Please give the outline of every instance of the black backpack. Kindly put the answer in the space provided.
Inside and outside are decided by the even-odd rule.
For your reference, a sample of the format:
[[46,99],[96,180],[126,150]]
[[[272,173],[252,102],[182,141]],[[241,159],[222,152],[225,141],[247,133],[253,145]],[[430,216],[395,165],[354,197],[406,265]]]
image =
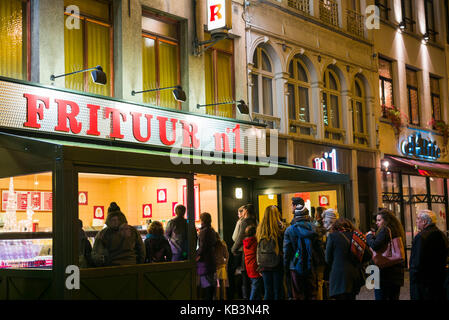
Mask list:
[[275,247],[276,249],[276,240],[261,239],[257,246],[257,264],[262,268],[274,268],[278,266],[280,262],[280,254],[276,254]]

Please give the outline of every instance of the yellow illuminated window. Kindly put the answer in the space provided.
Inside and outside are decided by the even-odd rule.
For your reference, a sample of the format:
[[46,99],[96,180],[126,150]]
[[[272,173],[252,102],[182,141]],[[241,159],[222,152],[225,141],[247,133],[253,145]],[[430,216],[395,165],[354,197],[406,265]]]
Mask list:
[[357,77],[354,82],[352,96],[352,107],[353,115],[352,113],[353,125],[353,129],[354,143],[359,144],[368,144],[368,140],[366,120],[366,108],[364,88],[362,81]]
[[65,72],[67,73],[94,67],[100,65],[107,76],[107,85],[102,85],[93,82],[89,72],[72,75],[65,77],[65,84],[66,88],[108,96],[113,95],[113,80],[112,45],[112,26],[110,22],[109,11],[109,5],[102,2],[95,1],[79,0],[75,1],[69,0],[65,0],[65,6],[73,5],[77,5],[80,10],[79,27],[75,24],[67,23],[67,19],[74,19],[66,13],[65,17],[64,36]]
[[324,86],[322,96],[323,119],[325,126],[325,136],[327,139],[342,140],[342,134],[341,113],[340,90],[340,86],[339,79],[337,75],[334,71],[327,67],[323,79]]

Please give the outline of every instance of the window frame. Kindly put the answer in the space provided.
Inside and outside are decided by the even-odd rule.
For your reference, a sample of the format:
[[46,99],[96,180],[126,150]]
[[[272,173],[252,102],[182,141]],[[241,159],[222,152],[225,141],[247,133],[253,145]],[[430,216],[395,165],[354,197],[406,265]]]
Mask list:
[[[420,99],[418,83],[418,75],[417,73],[418,71],[412,68],[408,67],[406,67],[406,74],[407,74],[407,71],[410,71],[415,73],[416,77],[417,86],[410,85],[408,82],[406,83],[407,93],[408,104],[409,118],[409,124],[420,127],[421,123],[420,104],[419,99]],[[417,101],[417,114],[418,122],[416,123],[413,122],[413,118],[411,100],[411,91],[416,91]],[[407,75],[406,76],[406,80],[407,79]]]
[[[375,0],[375,4],[379,9],[379,18],[384,20],[387,21],[389,20],[389,10],[390,12],[391,8],[389,8],[389,0]],[[384,1],[384,3],[380,3],[380,1]]]
[[[405,22],[406,26],[407,27],[405,28],[410,30],[410,32],[414,32],[414,26],[416,23],[416,21],[414,19],[413,0],[401,0],[401,1],[402,21]],[[405,9],[407,5],[410,12],[410,17],[407,17],[405,13],[406,13],[406,10]]]
[[[334,134],[340,134],[342,138],[338,139],[327,138],[325,139],[341,141],[342,140],[344,131],[342,122],[341,87],[340,79],[334,70],[327,67],[324,73],[323,80],[326,80],[323,86],[323,89],[321,95],[322,106],[326,105],[327,110],[328,114],[327,126],[324,122],[324,117],[323,122],[325,129],[325,133],[328,132],[330,136]],[[329,116],[331,105],[331,96],[336,96],[338,104],[338,111],[339,115],[338,120],[339,127],[337,128],[332,125],[332,121]],[[331,89],[330,90],[329,74],[332,74],[336,82],[337,86],[337,90]],[[326,101],[324,101],[324,94],[326,94]],[[324,107],[323,109],[323,118],[324,116]]]
[[[431,100],[432,114],[432,118],[436,120],[442,120],[441,98],[440,83],[441,78],[433,75],[431,75],[429,76],[430,82],[430,86]],[[435,118],[435,111],[434,98],[437,98],[439,102],[439,113],[438,118]],[[432,91],[432,79],[436,80],[438,83],[438,93]],[[435,129],[435,125],[434,124],[433,129]]]
[[[435,8],[433,0],[424,0],[425,18],[426,28],[426,32],[429,36],[429,40],[434,41],[436,41],[436,35],[438,35],[438,32],[436,31],[435,16]],[[433,28],[432,30],[429,26],[429,17],[431,17]],[[430,3],[432,8],[432,12],[429,12],[427,4]]]
[[[379,60],[382,60],[389,63],[390,69],[391,78],[389,78],[379,75],[381,97],[380,98],[381,106],[386,104],[385,86],[385,82],[386,82],[390,83],[391,87],[391,97],[392,105],[389,107],[394,106],[394,95],[393,78],[393,74],[392,61],[383,57],[379,57]],[[382,117],[386,118],[386,113],[382,112]]]
[[[368,145],[368,135],[366,113],[366,96],[365,87],[361,79],[355,76],[353,84],[352,97],[351,101],[353,124],[353,143],[361,145]],[[358,101],[362,107],[361,113],[362,111],[363,131],[361,132],[359,131],[358,124],[358,118],[355,117],[356,109],[356,105]],[[361,91],[361,96],[357,96],[356,91],[356,84],[358,85]],[[357,143],[358,139],[365,139],[366,143]]]
[[[166,23],[175,25],[179,39],[175,39],[171,37],[152,32],[142,29],[141,34],[142,38],[147,38],[155,40],[155,52],[156,68],[155,72],[156,76],[156,88],[160,88],[160,78],[159,43],[162,42],[167,43],[172,45],[176,45],[177,49],[177,79],[178,85],[182,85],[181,82],[181,41],[179,36],[180,34],[180,25],[179,21],[165,17],[160,16],[151,12],[143,10],[142,14],[142,18],[145,17],[156,20]],[[156,105],[160,107],[160,97],[161,93],[160,91],[156,91]],[[177,101],[176,100],[177,110],[181,110],[182,107],[181,102]],[[143,88],[144,91],[150,88]],[[143,77],[143,70],[142,75]]]
[[[275,89],[275,84],[274,80],[275,78],[274,69],[274,65],[272,60],[266,49],[260,46],[258,46],[255,51],[257,66],[254,63],[251,69],[251,75],[257,75],[258,99],[258,113],[263,115],[274,116],[274,111]],[[265,107],[263,85],[263,78],[268,78],[272,80],[271,92],[271,107],[273,111],[273,114],[269,114],[265,113]],[[272,71],[270,72],[262,69],[262,51],[266,55],[269,61]],[[253,104],[252,109],[253,113],[255,109]],[[252,96],[251,103],[253,103],[254,99]],[[253,86],[257,85],[253,83]],[[252,95],[255,93],[252,91]]]

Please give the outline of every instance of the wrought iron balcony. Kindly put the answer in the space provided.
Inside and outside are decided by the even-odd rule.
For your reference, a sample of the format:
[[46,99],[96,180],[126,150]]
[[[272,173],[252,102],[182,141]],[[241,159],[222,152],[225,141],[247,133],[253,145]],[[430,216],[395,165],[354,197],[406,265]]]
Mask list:
[[361,14],[355,11],[347,9],[346,13],[347,21],[347,31],[352,34],[362,38],[364,37],[364,15]]
[[303,13],[310,14],[310,3],[309,5],[310,0],[288,0],[288,6],[299,11]]
[[319,16],[321,21],[332,26],[337,27],[339,26],[338,19],[338,4],[336,1],[332,0],[320,0],[319,3]]

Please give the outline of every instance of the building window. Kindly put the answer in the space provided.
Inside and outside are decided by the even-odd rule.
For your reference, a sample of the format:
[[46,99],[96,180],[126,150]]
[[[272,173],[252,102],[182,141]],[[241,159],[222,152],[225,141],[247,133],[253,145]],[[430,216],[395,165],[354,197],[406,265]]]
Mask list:
[[[65,6],[76,5],[80,8],[80,28],[66,28],[70,23],[64,25],[64,46],[65,68],[66,73],[94,67],[100,65],[107,76],[108,83],[104,85],[95,84],[90,76],[90,73],[86,72],[68,76],[65,77],[65,87],[76,90],[108,96],[113,96],[113,68],[112,39],[113,35],[109,4],[104,2],[97,1],[77,0],[65,0]],[[69,18],[69,14],[65,13],[65,22]]]
[[27,41],[28,17],[29,19],[28,8],[28,2],[19,0],[10,0],[6,1],[0,1],[0,76],[2,76],[25,80],[29,74],[27,70],[28,64],[27,59],[29,55],[27,51],[29,47]]
[[[210,48],[205,53],[205,74],[206,104],[229,102],[234,100],[234,72],[233,49],[233,41],[230,39],[220,41]],[[232,118],[235,114],[235,105],[231,103],[215,106],[206,107],[206,114]],[[205,33],[205,40],[210,40],[210,35]]]
[[418,126],[420,125],[420,113],[419,106],[418,87],[417,72],[409,68],[406,68],[407,88],[408,101],[409,113],[409,118],[410,124]]
[[253,62],[254,63],[251,74],[252,88],[252,105],[253,107],[252,112],[259,113],[266,115],[273,115],[273,83],[274,75],[271,60],[265,49],[258,47],[254,53]]
[[352,95],[353,127],[353,133],[354,143],[358,144],[367,145],[368,143],[367,127],[366,120],[366,107],[364,87],[362,81],[357,77],[354,82],[353,90]]
[[434,41],[436,40],[436,36],[438,33],[436,30],[436,28],[434,16],[434,7],[433,0],[424,0],[425,9],[426,23],[426,32],[429,36],[429,39]]
[[325,139],[341,140],[343,137],[343,130],[339,128],[341,128],[341,113],[340,90],[340,85],[339,80],[337,75],[334,71],[329,68],[327,68],[324,74],[323,80],[324,86],[322,96],[323,117],[324,121],[325,129]]
[[447,1],[444,1],[445,8],[446,24],[446,28],[447,42],[449,45],[449,5]]
[[[179,31],[179,26],[177,22],[166,19],[162,20],[148,13],[143,13],[146,15],[142,17],[142,65],[143,81],[142,86],[143,90],[172,87],[180,84],[180,70]],[[148,92],[143,94],[143,102],[151,104],[171,108],[180,108],[180,103],[175,100],[171,90],[161,90],[163,91]]]
[[386,20],[388,20],[388,14],[389,10],[388,3],[389,0],[376,0],[375,3],[375,4],[379,9],[380,18]]
[[432,117],[435,121],[442,120],[440,98],[439,78],[432,76],[430,76],[430,86],[431,92],[432,112]]
[[310,89],[309,76],[307,68],[302,59],[297,54],[291,61],[289,65],[288,91],[289,125],[291,133],[296,133],[310,135],[312,127],[306,124],[310,124],[309,97]]
[[414,26],[415,22],[413,19],[413,1],[411,0],[401,0],[402,16],[402,20],[405,24],[407,29],[412,32],[414,31]]
[[[381,104],[390,107],[394,105],[393,92],[392,64],[390,61],[380,58],[379,59],[379,86],[380,98]],[[385,114],[382,115],[385,116]]]

